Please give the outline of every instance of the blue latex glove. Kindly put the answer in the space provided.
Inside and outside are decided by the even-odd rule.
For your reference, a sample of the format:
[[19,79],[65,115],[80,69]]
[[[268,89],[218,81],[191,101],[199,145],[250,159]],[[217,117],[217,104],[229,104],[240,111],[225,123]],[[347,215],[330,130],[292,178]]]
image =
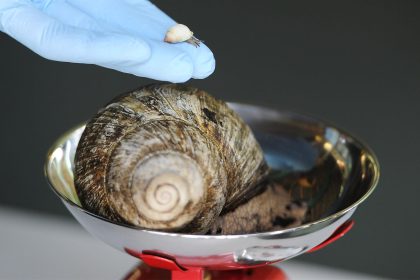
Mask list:
[[183,82],[191,78],[205,78],[213,72],[215,67],[215,62],[212,52],[203,43],[197,48],[187,43],[170,44],[163,41],[167,29],[176,23],[169,17],[150,2],[146,0],[0,0],[0,30],[6,33],[38,54],[48,59],[67,62],[94,64],[143,77],[172,82]]

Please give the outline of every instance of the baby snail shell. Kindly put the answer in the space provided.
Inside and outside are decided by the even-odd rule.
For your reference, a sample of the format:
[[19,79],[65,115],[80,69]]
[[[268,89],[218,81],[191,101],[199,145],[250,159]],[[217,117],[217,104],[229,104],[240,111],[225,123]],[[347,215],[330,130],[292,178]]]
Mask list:
[[262,152],[249,127],[223,102],[196,88],[173,84],[146,86],[134,91],[118,96],[102,109],[88,122],[79,142],[75,157],[75,186],[83,207],[89,211],[114,221],[157,230],[191,233],[205,233],[222,211],[228,211],[259,191],[261,183],[268,171]]
[[191,44],[197,47],[200,45],[201,41],[193,36],[193,32],[185,25],[183,24],[175,24],[174,26],[170,27],[167,31],[165,36],[164,41],[170,43],[175,43],[186,42]]

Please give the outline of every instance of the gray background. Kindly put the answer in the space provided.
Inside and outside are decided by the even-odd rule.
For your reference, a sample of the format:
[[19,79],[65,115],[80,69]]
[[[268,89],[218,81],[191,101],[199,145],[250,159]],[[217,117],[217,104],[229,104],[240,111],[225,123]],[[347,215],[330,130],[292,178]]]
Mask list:
[[[214,51],[217,62],[216,73],[206,80],[190,81],[194,84],[225,100],[247,102],[306,113],[327,119],[365,140],[376,152],[381,163],[382,175],[378,189],[355,215],[356,226],[345,238],[319,252],[298,258],[305,261],[397,278],[420,278],[419,262],[418,258],[420,229],[417,203],[420,190],[418,179],[420,163],[419,133],[420,105],[420,22],[418,1],[212,1],[178,1],[155,1],[156,4],[177,20],[190,26]],[[53,62],[42,59],[4,34],[0,34],[0,123],[1,129],[0,162],[1,178],[0,201],[2,205],[61,215],[65,219],[71,218],[61,203],[49,189],[43,175],[42,167],[47,149],[62,132],[92,116],[98,108],[117,94],[150,82],[144,79],[93,66]]]

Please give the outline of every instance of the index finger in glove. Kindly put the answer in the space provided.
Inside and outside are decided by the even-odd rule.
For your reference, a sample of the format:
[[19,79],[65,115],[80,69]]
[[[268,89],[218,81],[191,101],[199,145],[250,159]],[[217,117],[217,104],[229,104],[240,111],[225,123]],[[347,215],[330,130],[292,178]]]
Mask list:
[[11,5],[0,12],[1,17],[0,28],[6,33],[32,50],[45,58],[58,61],[83,63],[100,65],[105,64],[132,64],[134,61],[140,63],[149,59],[151,51],[148,43],[141,38],[127,35],[89,30],[66,25],[55,19],[45,14],[36,8],[30,5],[24,4],[24,1],[16,1],[18,4]]

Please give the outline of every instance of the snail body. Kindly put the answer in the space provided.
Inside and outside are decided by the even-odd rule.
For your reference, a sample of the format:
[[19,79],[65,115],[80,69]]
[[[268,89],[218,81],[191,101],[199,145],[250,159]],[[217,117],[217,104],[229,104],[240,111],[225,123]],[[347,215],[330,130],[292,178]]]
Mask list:
[[247,201],[230,211],[219,216],[213,224],[209,232],[211,234],[240,234],[262,232],[278,230],[299,226],[304,222],[308,209],[307,203],[300,201],[294,201],[284,186],[274,181],[268,180],[260,192]]
[[260,184],[268,171],[261,149],[248,126],[225,103],[214,98],[205,92],[191,87],[170,84],[166,85],[151,85],[119,96],[113,100],[88,122],[78,145],[75,158],[75,186],[83,207],[92,212],[112,220],[146,228],[177,232],[200,233],[207,231],[222,211],[229,211],[258,192]]

